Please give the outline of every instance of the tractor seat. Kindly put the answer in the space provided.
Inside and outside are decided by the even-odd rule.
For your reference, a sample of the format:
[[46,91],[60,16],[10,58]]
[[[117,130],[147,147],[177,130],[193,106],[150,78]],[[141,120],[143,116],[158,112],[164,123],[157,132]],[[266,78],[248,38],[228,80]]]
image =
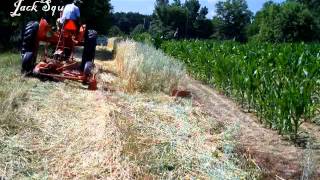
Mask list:
[[78,30],[78,28],[75,21],[73,20],[66,20],[63,28],[64,28],[65,31],[74,32],[75,34]]

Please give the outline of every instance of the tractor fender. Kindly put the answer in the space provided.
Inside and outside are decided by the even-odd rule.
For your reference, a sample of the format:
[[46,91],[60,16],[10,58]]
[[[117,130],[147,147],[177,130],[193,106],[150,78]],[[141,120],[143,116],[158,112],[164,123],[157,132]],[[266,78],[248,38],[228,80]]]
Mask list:
[[84,24],[85,25],[81,25],[79,32],[78,37],[77,39],[79,43],[76,45],[81,46],[85,45],[84,44],[85,38],[86,25]]
[[47,41],[47,35],[48,33],[51,29],[49,25],[46,20],[42,18],[40,21],[39,25],[38,36],[38,40],[41,41]]

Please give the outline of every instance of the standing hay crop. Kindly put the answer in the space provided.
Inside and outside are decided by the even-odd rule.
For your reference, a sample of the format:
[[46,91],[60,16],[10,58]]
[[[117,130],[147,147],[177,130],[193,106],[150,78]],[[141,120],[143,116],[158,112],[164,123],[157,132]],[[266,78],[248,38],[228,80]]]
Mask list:
[[186,73],[185,68],[183,64],[170,57],[165,55],[162,51],[156,50],[155,48],[139,43],[128,40],[119,43],[117,47],[116,66],[117,70],[121,77],[124,81],[124,89],[129,92],[138,91],[161,91],[167,93],[171,92],[175,88],[184,80]]

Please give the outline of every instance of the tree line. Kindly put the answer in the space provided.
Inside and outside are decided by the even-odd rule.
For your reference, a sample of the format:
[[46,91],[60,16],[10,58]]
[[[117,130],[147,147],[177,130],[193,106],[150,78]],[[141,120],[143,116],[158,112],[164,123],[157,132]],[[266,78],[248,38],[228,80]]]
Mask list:
[[[215,5],[216,13],[214,17],[210,19],[208,17],[208,8],[201,6],[199,0],[187,0],[183,3],[179,0],[174,0],[170,3],[169,0],[156,0],[153,15],[144,15],[137,13],[113,13],[110,0],[84,0],[80,7],[82,23],[86,23],[90,28],[94,28],[101,34],[112,36],[128,36],[135,37],[139,36],[148,37],[155,39],[192,39],[196,38],[201,39],[234,40],[244,42],[251,40],[257,41],[282,42],[296,42],[303,41],[308,42],[320,40],[320,0],[287,0],[282,3],[276,3],[269,1],[264,4],[262,9],[255,14],[249,10],[246,0],[232,0],[220,1]],[[17,0],[3,1],[0,7],[0,41],[0,50],[11,45],[15,48],[20,39],[21,30],[26,23],[30,20],[38,20],[42,17],[46,18],[50,24],[55,24],[55,20],[59,17],[59,13],[53,16],[48,12],[37,11],[37,13],[23,12],[21,16],[12,18],[10,14],[14,9],[14,4]],[[73,0],[57,0],[50,3],[56,6],[71,3]],[[23,5],[32,5],[35,0],[24,0]]]
[[272,1],[268,1],[264,4],[262,9],[255,14],[249,10],[246,0],[232,0],[220,1],[215,5],[216,11],[216,15],[211,19],[207,18],[208,12],[208,7],[201,7],[199,0],[187,0],[183,3],[179,0],[175,0],[170,3],[169,0],[156,0],[153,14],[149,16],[140,15],[132,13],[117,13],[113,14],[113,25],[111,29],[111,35],[121,34],[134,35],[141,33],[145,33],[149,34],[153,37],[160,37],[164,39],[187,39],[194,38],[226,40],[234,40],[244,42],[249,40],[275,42],[296,42],[303,41],[308,42],[320,40],[320,0],[287,0],[282,3],[276,3]]

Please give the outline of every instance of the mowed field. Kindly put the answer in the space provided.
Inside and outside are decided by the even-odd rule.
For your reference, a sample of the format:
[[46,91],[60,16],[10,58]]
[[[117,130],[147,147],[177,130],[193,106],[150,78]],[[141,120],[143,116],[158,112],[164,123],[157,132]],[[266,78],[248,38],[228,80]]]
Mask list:
[[[262,98],[255,90],[249,91],[249,80],[245,73],[250,71],[245,67],[246,59],[240,55],[242,46],[234,45],[232,53],[227,53],[224,46],[218,51],[201,48],[187,48],[189,54],[184,53],[187,42],[169,42],[162,47],[171,57],[152,47],[131,41],[120,41],[114,50],[113,45],[97,48],[96,64],[98,72],[99,86],[97,91],[88,91],[85,86],[70,81],[60,82],[41,81],[34,78],[25,78],[20,75],[20,56],[16,53],[1,53],[0,78],[0,176],[9,179],[133,179],[270,179],[278,178],[295,179],[302,177],[312,178],[319,176],[319,150],[317,146],[319,139],[317,132],[317,94],[319,90],[319,82],[310,75],[318,72],[303,68],[297,76],[291,73],[292,77],[305,77],[310,85],[306,96],[312,99],[312,103],[306,101],[303,112],[298,121],[303,123],[297,132],[293,120],[292,130],[287,126],[289,120],[285,119],[281,129],[275,124],[281,119],[278,104],[274,105],[276,119],[271,122],[263,115],[270,111],[266,107],[260,112],[257,98]],[[184,98],[172,97],[170,91],[175,88],[191,91],[192,97]],[[239,85],[243,79],[243,89],[236,89],[233,81],[229,80],[229,76],[235,67],[245,77],[241,78],[233,74]],[[307,68],[319,65],[319,55],[315,57],[313,51],[305,54],[306,59],[315,58]],[[270,70],[266,68],[258,68],[257,72],[253,71],[253,78]],[[298,119],[292,113],[293,107],[285,117]],[[201,80],[215,86],[213,88],[190,77]],[[253,61],[255,57],[249,57],[254,67],[258,67]],[[283,74],[286,75],[285,67],[289,64],[283,64]],[[266,85],[271,89],[273,81]],[[280,72],[281,68],[276,68],[276,72]],[[301,60],[304,65],[309,63]],[[210,68],[215,68],[212,74]],[[211,51],[215,58],[211,58]],[[217,53],[224,52],[223,56]]]

